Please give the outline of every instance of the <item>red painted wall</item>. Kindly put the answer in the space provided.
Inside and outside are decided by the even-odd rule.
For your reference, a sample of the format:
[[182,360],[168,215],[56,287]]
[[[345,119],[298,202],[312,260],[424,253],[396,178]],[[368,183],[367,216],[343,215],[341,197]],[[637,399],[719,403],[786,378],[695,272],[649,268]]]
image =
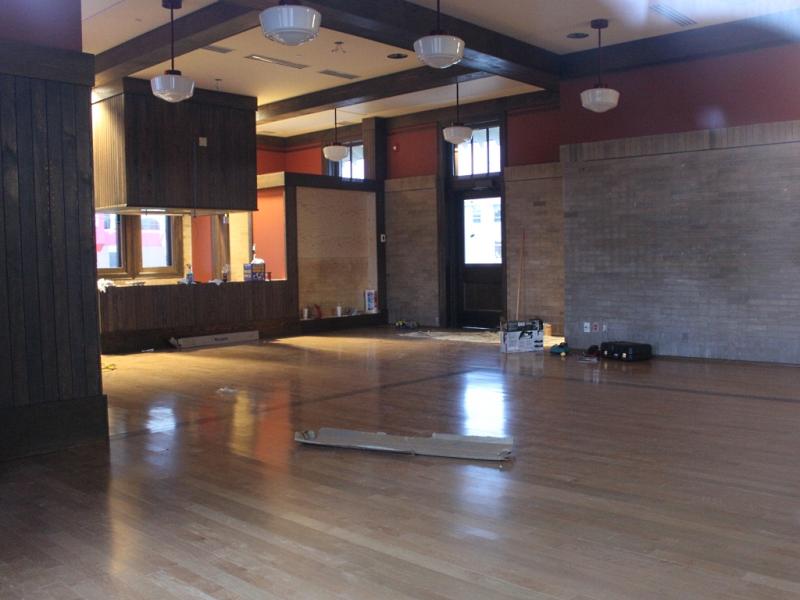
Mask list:
[[282,151],[268,150],[260,148],[257,151],[257,174],[263,174],[281,172],[285,171],[285,153]]
[[0,5],[0,39],[24,42],[38,45],[78,51],[82,49],[81,0],[1,0]]
[[285,171],[289,172],[313,174],[321,175],[323,162],[321,146],[316,145],[289,150],[285,154],[285,160],[284,165]]
[[387,137],[387,147],[388,159],[387,170],[389,179],[425,175],[435,175],[437,171],[437,150],[438,144],[436,124],[427,124],[422,126],[392,131]]
[[287,275],[286,262],[286,241],[284,187],[258,190],[258,211],[252,213],[253,223],[253,241],[256,247],[256,255],[266,261],[266,270],[272,272],[272,279],[286,279]]
[[561,114],[559,110],[547,110],[521,111],[508,114],[506,139],[507,149],[507,165],[512,166],[556,162],[560,160],[561,126]]
[[609,74],[606,78],[608,84],[621,92],[620,106],[615,110],[599,115],[587,111],[580,106],[579,92],[593,84],[592,78],[562,82],[561,91],[562,144],[593,141],[788,120],[800,119],[800,45],[794,44],[753,51]]
[[192,217],[192,267],[195,280],[205,282],[213,278],[212,272],[211,225],[211,216]]

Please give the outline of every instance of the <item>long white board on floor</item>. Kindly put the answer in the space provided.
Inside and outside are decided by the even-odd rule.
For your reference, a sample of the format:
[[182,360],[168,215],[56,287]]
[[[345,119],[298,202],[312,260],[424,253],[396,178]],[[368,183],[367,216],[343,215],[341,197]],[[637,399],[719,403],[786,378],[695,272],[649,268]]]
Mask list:
[[410,454],[478,460],[502,461],[511,459],[513,447],[513,437],[488,437],[435,433],[427,437],[392,435],[381,432],[369,432],[332,428],[321,428],[317,431],[303,431],[295,433],[295,441],[303,444]]
[[170,343],[175,347],[179,349],[187,349],[211,346],[228,345],[255,342],[259,340],[259,332],[256,330],[248,331],[224,333],[212,335],[198,336],[178,338],[171,338]]

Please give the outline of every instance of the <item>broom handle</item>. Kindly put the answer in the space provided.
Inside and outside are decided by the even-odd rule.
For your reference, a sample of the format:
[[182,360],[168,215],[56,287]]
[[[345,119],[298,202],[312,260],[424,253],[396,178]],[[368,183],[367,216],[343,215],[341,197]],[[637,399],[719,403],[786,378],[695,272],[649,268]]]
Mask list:
[[516,303],[515,320],[519,321],[519,316],[521,296],[521,291],[525,253],[526,232],[524,227],[522,233],[522,242],[520,250],[520,257],[518,275],[518,285]]

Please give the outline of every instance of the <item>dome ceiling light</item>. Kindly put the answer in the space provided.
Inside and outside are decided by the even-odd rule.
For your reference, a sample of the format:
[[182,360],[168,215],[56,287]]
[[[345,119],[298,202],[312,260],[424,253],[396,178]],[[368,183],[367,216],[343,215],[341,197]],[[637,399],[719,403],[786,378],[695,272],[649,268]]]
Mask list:
[[321,13],[313,8],[306,7],[289,0],[281,0],[279,4],[261,12],[259,18],[263,34],[271,40],[290,46],[295,46],[303,44],[312,40],[318,36],[321,22]]
[[607,87],[602,81],[603,70],[602,51],[602,30],[607,28],[609,24],[608,20],[604,19],[596,19],[591,21],[591,27],[598,31],[597,70],[597,82],[594,87],[583,91],[581,95],[582,106],[586,109],[598,113],[604,113],[617,107],[620,98],[620,94],[617,90]]
[[349,149],[348,147],[338,143],[338,127],[337,123],[338,121],[337,108],[334,108],[334,140],[333,144],[323,147],[323,154],[326,159],[333,162],[341,162],[349,156]]
[[440,0],[437,0],[436,19],[437,19],[436,28],[432,33],[417,40],[414,44],[414,51],[421,62],[433,68],[443,69],[454,65],[462,60],[465,48],[464,40],[456,36],[446,34],[441,28],[440,23],[441,17]]
[[177,103],[188,99],[193,96],[195,85],[194,80],[183,76],[181,71],[175,69],[175,53],[174,10],[182,8],[182,0],[162,0],[162,6],[170,10],[171,59],[171,68],[164,73],[151,79],[151,90],[155,96],[168,102]]
[[472,139],[473,129],[460,122],[460,107],[459,84],[457,81],[456,86],[456,119],[450,126],[443,129],[443,136],[446,141],[456,146]]

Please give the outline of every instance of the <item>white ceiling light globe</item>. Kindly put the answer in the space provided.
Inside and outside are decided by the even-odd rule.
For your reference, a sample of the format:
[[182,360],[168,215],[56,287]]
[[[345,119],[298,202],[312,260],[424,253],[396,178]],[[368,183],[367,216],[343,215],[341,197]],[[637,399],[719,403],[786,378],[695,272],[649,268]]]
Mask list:
[[459,124],[454,124],[443,129],[443,136],[446,141],[454,145],[458,145],[465,142],[469,141],[472,137],[473,132],[472,128]]
[[181,72],[176,70],[170,70],[151,79],[151,89],[153,94],[157,97],[171,103],[177,103],[192,98],[195,85],[195,81],[187,77],[182,76]]
[[464,41],[460,38],[456,36],[444,34],[434,34],[418,39],[414,44],[414,49],[416,54],[420,61],[429,66],[434,68],[443,69],[456,64],[462,60],[464,55],[465,45]]
[[346,146],[338,144],[323,147],[323,154],[326,159],[333,162],[339,162],[345,159],[349,156],[349,148]]
[[289,46],[296,46],[307,42],[317,37],[321,22],[321,15],[317,10],[304,6],[292,4],[281,4],[269,8],[261,12],[259,17],[263,33],[267,38]]
[[604,113],[617,107],[620,99],[620,93],[616,90],[606,87],[595,87],[583,91],[581,94],[581,100],[583,108],[598,113]]

